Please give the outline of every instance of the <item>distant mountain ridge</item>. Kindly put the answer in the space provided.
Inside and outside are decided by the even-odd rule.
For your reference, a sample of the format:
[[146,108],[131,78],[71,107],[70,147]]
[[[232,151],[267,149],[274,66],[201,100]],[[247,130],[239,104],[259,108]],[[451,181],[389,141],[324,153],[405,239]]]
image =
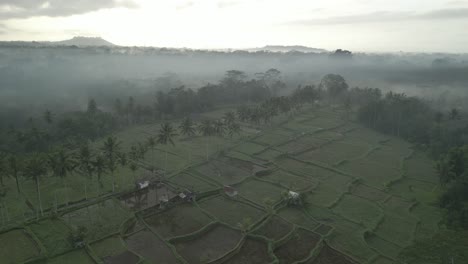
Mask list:
[[260,48],[256,48],[246,49],[249,51],[253,52],[260,51],[281,52],[290,52],[294,51],[306,53],[321,53],[328,52],[327,50],[323,49],[314,48],[305,46],[295,45],[290,46],[274,45],[268,45]]
[[106,46],[113,47],[118,46],[110,42],[99,37],[86,37],[78,36],[71,39],[60,41],[0,41],[0,46],[22,46],[31,47],[64,46],[90,47],[97,47]]
[[49,44],[55,45],[74,46],[116,46],[116,45],[99,37],[86,37],[78,36],[71,39],[62,41],[53,42],[49,42]]

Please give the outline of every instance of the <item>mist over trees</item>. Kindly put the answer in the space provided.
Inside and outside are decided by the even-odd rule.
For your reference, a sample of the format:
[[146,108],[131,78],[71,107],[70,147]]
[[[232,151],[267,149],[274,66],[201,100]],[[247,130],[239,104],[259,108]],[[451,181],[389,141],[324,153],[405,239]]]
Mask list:
[[[167,92],[171,89],[183,86],[194,91],[223,80],[226,87],[236,82],[233,78],[261,81],[270,88],[270,92],[276,96],[288,94],[299,85],[318,83],[327,73],[335,73],[345,77],[350,87],[378,87],[385,91],[393,90],[411,95],[420,95],[436,100],[448,100],[458,105],[462,104],[468,79],[466,73],[468,57],[464,55],[438,54],[374,54],[354,53],[350,54],[343,50],[332,53],[310,53],[294,52],[278,53],[262,51],[253,52],[241,51],[228,52],[196,50],[186,50],[128,47],[52,47],[20,46],[3,43],[0,47],[0,102],[3,106],[0,115],[3,120],[14,114],[22,120],[29,117],[33,113],[43,112],[44,108],[57,112],[86,109],[90,97],[99,102],[101,108],[107,110],[113,107],[115,98],[126,98],[130,96],[149,105],[153,96],[160,91]],[[223,76],[226,71],[243,71],[243,76]],[[258,90],[249,96],[256,98],[262,97],[262,91]],[[255,86],[259,83],[253,82],[247,85]],[[16,121],[13,119],[1,126]]]

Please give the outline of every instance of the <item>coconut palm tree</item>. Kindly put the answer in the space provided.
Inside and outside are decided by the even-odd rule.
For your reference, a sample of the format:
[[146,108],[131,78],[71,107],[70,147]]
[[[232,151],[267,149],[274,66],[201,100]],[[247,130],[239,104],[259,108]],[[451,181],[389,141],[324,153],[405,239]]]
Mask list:
[[238,134],[239,135],[241,130],[240,125],[236,123],[232,123],[228,125],[228,134],[230,137],[231,138],[236,134]]
[[209,140],[209,136],[213,135],[214,131],[212,123],[210,120],[204,120],[199,124],[198,129],[200,133],[201,134],[206,137],[206,143],[205,141],[206,151],[206,158],[208,161],[208,150]]
[[86,175],[88,179],[92,179],[93,167],[92,160],[93,154],[91,150],[87,144],[81,146],[75,158],[76,158],[78,168]]
[[152,159],[152,171],[154,172],[155,165],[155,161],[154,150],[156,146],[157,142],[155,137],[151,136],[152,137],[148,138],[147,143],[148,147],[151,149]]
[[233,123],[235,122],[236,117],[234,112],[232,111],[228,111],[230,112],[226,112],[223,117],[224,121],[228,126]]
[[[66,179],[67,175],[73,171],[74,171],[76,162],[72,159],[71,155],[67,154],[64,149],[59,149],[57,152],[50,155],[48,155],[48,160],[47,164],[49,167],[54,176],[58,177],[61,179],[65,189],[67,189],[66,183]],[[68,202],[68,197],[67,199],[67,204]]]
[[[173,146],[175,146],[173,139],[174,137],[178,135],[175,131],[171,124],[166,122],[167,123],[162,124],[157,137],[157,142],[158,144],[167,145],[167,143],[169,143]],[[165,175],[167,172],[167,148],[165,148]]]
[[17,189],[18,194],[21,193],[19,182],[19,173],[21,169],[21,162],[17,156],[13,154],[9,156],[7,160],[7,169],[9,173],[9,175],[13,177],[14,178],[16,183]]
[[185,117],[187,118],[184,118],[179,127],[181,134],[186,136],[188,137],[192,137],[195,135],[195,131],[194,124],[191,118],[189,117]]
[[225,131],[225,125],[223,121],[221,120],[216,120],[213,125],[214,133],[218,136],[222,137],[224,135]]
[[237,115],[240,121],[246,122],[244,121],[248,120],[249,116],[249,108],[246,106],[240,106],[237,110]]
[[44,159],[42,156],[36,155],[28,160],[25,167],[24,171],[24,175],[29,178],[33,179],[35,183],[39,206],[40,211],[41,215],[43,215],[43,211],[40,190],[40,178],[47,173],[47,167]]
[[120,151],[120,146],[121,142],[119,141],[114,137],[108,137],[101,148],[103,152],[106,163],[106,165],[109,170],[111,174],[112,180],[112,191],[115,192],[115,175],[114,173],[117,168],[118,163],[118,159]]
[[209,136],[213,135],[214,130],[213,127],[212,121],[208,120],[203,120],[198,127],[199,132],[204,136]]
[[101,178],[102,174],[106,171],[106,163],[105,158],[101,155],[97,155],[93,161],[92,162],[93,169],[96,173],[98,182],[99,182],[99,186],[103,187],[102,186],[102,183]]
[[453,108],[453,110],[452,108],[449,114],[451,120],[459,119],[460,115],[460,113],[458,109],[457,108]]
[[6,154],[0,152],[0,183],[3,187],[4,185],[3,177],[7,174],[5,172],[7,171],[6,158]]
[[92,176],[94,169],[92,162],[92,158],[93,154],[91,150],[87,144],[81,146],[77,155],[76,156],[77,166],[85,177],[85,199],[87,199],[87,184],[88,180],[92,180]]
[[132,173],[134,179],[135,184],[136,182],[136,176],[135,174],[138,168],[137,164],[135,162],[131,162],[129,167],[132,172]]
[[51,111],[47,109],[44,113],[44,120],[48,125],[49,123],[49,125],[53,123],[53,117]]

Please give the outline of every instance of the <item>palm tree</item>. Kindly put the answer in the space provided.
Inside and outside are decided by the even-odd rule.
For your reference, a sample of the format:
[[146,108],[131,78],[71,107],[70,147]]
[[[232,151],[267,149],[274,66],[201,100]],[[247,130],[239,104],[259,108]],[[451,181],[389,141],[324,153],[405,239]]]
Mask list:
[[235,122],[236,116],[235,118],[235,113],[232,111],[230,111],[225,113],[223,118],[226,124],[229,125]]
[[92,160],[93,154],[91,150],[87,144],[82,146],[81,146],[77,155],[76,154],[76,158],[78,165],[78,166],[82,172],[86,174],[86,175],[90,180],[92,177],[93,167]]
[[[167,123],[162,124],[158,134],[157,143],[160,144],[167,145],[167,143],[171,143],[172,146],[176,146],[175,145],[173,141],[173,138],[178,135],[175,131],[171,124],[166,122]],[[167,174],[167,148],[165,148],[165,174]]]
[[192,137],[195,135],[195,131],[194,124],[190,117],[185,117],[187,118],[184,118],[179,127],[181,134],[182,134],[188,137]]
[[47,173],[47,168],[45,163],[43,157],[36,155],[28,160],[25,167],[24,174],[27,177],[33,179],[35,183],[39,206],[41,215],[43,215],[43,211],[40,190],[40,178]]
[[452,109],[451,109],[450,113],[449,113],[451,121],[452,120],[454,120],[459,118],[460,114],[458,109],[454,108]]
[[21,163],[17,156],[15,155],[10,155],[8,158],[7,163],[8,161],[8,167],[9,175],[10,175],[15,178],[17,189],[18,194],[21,192],[19,182],[19,172],[21,167]]
[[118,157],[120,152],[120,146],[121,142],[119,141],[114,137],[108,137],[104,143],[101,149],[103,152],[107,167],[111,173],[112,181],[112,191],[115,192],[115,175],[114,173],[117,168]]
[[[75,168],[75,163],[74,161],[69,154],[66,153],[64,149],[60,149],[60,150],[53,154],[48,156],[48,163],[47,163],[51,170],[54,176],[58,177],[61,179],[65,189],[67,189],[66,182],[66,178],[68,174],[72,172]],[[67,199],[67,204],[68,202],[68,197]]]
[[225,131],[225,124],[220,120],[216,120],[214,123],[213,127],[214,131],[215,134],[221,137],[224,135]]
[[96,172],[97,178],[98,181],[100,186],[102,187],[102,183],[101,178],[102,174],[106,171],[106,163],[105,158],[101,155],[97,155],[95,159],[92,162],[93,170]]
[[154,172],[155,165],[155,161],[154,150],[156,146],[157,143],[155,137],[151,136],[152,137],[148,138],[148,142],[147,143],[150,149],[151,149],[152,159],[152,171]]
[[204,136],[209,136],[213,135],[213,128],[212,121],[208,120],[203,120],[198,127],[199,132]]
[[78,167],[81,171],[81,172],[85,174],[86,177],[85,182],[85,197],[87,200],[87,181],[92,179],[92,175],[94,167],[93,168],[92,159],[93,154],[92,154],[91,150],[87,144],[86,144],[82,146],[81,146],[78,153],[76,157]]
[[208,149],[209,139],[208,137],[212,135],[214,130],[212,124],[213,123],[209,120],[203,120],[198,127],[199,132],[204,136],[206,137],[206,158],[208,161]]
[[235,123],[232,123],[228,125],[228,134],[230,137],[231,139],[234,135],[235,134],[240,134],[241,129],[239,124]]
[[7,171],[7,166],[5,160],[6,162],[6,154],[0,153],[0,183],[3,187],[4,185],[3,177],[7,174],[5,173],[3,173]]
[[53,119],[51,111],[47,109],[44,113],[44,120],[45,120],[48,125],[49,123],[49,125],[53,123]]
[[249,108],[246,106],[240,106],[237,110],[237,115],[239,119],[239,120],[243,121],[243,122],[247,120],[249,116]]
[[131,162],[129,167],[132,172],[135,184],[136,182],[136,174],[135,176],[136,171],[138,168],[137,164],[135,162]]
[[141,159],[145,159],[144,158],[148,150],[148,148],[143,143],[139,142],[137,146],[138,153],[138,157]]

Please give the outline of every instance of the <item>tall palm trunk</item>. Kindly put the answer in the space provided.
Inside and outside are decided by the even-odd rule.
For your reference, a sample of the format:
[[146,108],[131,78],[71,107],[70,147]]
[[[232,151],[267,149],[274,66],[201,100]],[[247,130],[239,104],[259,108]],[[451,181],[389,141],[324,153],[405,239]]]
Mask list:
[[167,149],[165,149],[165,163],[164,176],[166,179],[167,175],[167,162],[168,156]]
[[68,187],[66,183],[66,179],[65,177],[67,176],[63,176],[62,179],[62,185],[64,186],[65,194],[66,204],[68,207],[69,201]]
[[19,182],[18,176],[16,172],[15,171],[15,176],[14,174],[17,190],[18,194],[21,193]]
[[111,171],[112,183],[112,192],[115,192],[115,176],[113,168]]
[[43,216],[43,211],[41,197],[40,191],[39,180],[36,176],[35,178],[36,188],[38,199],[39,205],[41,216]]
[[206,149],[206,159],[208,162],[209,158],[208,151],[209,140],[207,136],[205,143]]

